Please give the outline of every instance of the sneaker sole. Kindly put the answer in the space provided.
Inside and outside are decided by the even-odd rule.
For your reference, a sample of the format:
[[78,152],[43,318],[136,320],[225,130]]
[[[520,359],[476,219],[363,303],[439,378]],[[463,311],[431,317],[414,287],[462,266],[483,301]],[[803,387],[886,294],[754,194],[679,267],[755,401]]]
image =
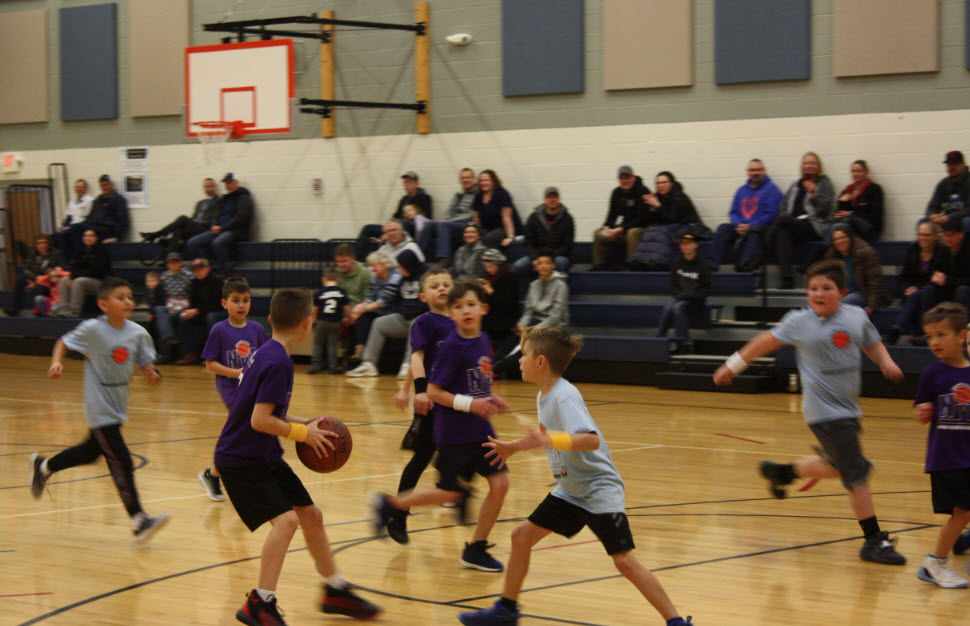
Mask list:
[[493,573],[499,573],[503,571],[505,567],[493,568],[476,564],[469,562],[461,558],[460,562],[465,568],[478,570],[481,571]]
[[135,540],[138,542],[144,542],[151,538],[155,533],[166,525],[171,519],[169,515],[164,514],[157,517],[158,522],[144,531],[144,532],[135,536]]
[[879,564],[898,566],[902,566],[906,564],[905,558],[901,554],[899,560],[885,560],[870,558],[860,555],[860,559],[866,562],[869,562]]
[[211,500],[215,502],[220,502],[225,500],[226,496],[223,494],[216,494],[211,490],[207,480],[201,473],[197,477],[199,481],[205,489],[206,494],[209,498]]
[[958,589],[962,589],[967,588],[969,583],[965,580],[962,584],[952,585],[948,585],[942,584],[931,576],[925,567],[921,566],[916,574],[919,579],[943,588]]
[[333,614],[344,615],[358,620],[365,621],[373,619],[380,614],[380,610],[378,609],[373,612],[366,612],[366,613],[350,608],[334,605],[324,603],[321,608],[323,613],[328,614]]
[[30,473],[30,483],[31,493],[34,499],[40,499],[43,494],[43,485],[40,490],[35,492],[33,487],[38,469],[36,461],[39,457],[39,453],[36,452],[31,454],[29,459]]
[[235,616],[237,620],[242,623],[246,624],[250,626],[260,626],[259,622],[255,621],[251,618],[242,610],[238,610]]

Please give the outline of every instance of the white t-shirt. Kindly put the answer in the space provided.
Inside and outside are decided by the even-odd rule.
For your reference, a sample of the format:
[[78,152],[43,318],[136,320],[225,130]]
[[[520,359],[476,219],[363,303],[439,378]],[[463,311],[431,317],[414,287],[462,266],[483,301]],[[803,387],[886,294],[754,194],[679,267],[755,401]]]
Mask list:
[[93,201],[93,196],[86,194],[81,197],[72,199],[68,202],[66,210],[66,215],[68,219],[67,225],[75,225],[84,222],[90,211]]

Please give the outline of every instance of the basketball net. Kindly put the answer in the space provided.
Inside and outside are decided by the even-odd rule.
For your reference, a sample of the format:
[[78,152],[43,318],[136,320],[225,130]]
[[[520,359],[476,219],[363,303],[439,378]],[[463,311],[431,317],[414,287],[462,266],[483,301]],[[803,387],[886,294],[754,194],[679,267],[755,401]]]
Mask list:
[[225,157],[225,145],[229,138],[239,138],[243,136],[241,122],[208,121],[210,122],[196,122],[195,125],[201,129],[195,134],[202,147],[203,165],[212,167],[224,165]]

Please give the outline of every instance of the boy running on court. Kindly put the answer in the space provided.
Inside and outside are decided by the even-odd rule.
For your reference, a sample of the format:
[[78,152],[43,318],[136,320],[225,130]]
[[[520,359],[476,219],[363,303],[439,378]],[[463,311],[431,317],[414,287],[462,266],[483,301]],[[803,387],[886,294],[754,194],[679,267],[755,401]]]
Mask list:
[[104,456],[113,480],[132,523],[136,540],[145,541],[169,521],[169,515],[148,516],[143,510],[134,481],[132,458],[121,433],[121,426],[128,418],[129,384],[133,368],[136,364],[150,386],[158,384],[161,378],[153,363],[156,356],[150,335],[143,327],[129,320],[134,309],[134,300],[129,282],[108,276],[98,290],[97,301],[105,316],[84,321],[56,342],[47,376],[55,380],[63,374],[63,359],[68,349],[79,352],[85,356],[84,385],[84,414],[89,430],[88,439],[47,459],[35,452],[30,458],[32,495],[35,499],[40,498],[51,475],[68,468],[95,462],[100,456]]
[[[413,381],[414,391],[414,418],[405,439],[409,449],[413,451],[412,457],[402,472],[397,493],[402,494],[415,488],[421,475],[431,461],[437,448],[434,441],[434,420],[431,401],[427,398],[428,376],[438,352],[439,346],[454,331],[455,325],[448,313],[448,297],[453,285],[450,273],[442,268],[434,268],[427,271],[422,278],[422,290],[418,297],[429,306],[430,310],[415,318],[410,330],[411,354],[410,367],[401,390],[394,397],[398,409],[406,408],[410,396],[409,389]],[[403,544],[408,542],[406,521],[408,512],[404,510],[395,510],[387,522],[387,533],[394,541]]]
[[970,362],[962,351],[967,338],[968,311],[960,304],[946,302],[936,306],[923,315],[923,327],[930,351],[941,360],[923,368],[914,405],[915,418],[921,423],[929,425],[925,471],[931,475],[933,513],[950,515],[949,519],[942,525],[934,551],[926,556],[917,573],[918,578],[945,588],[968,588],[968,582],[950,567],[949,552],[970,520]]
[[[223,403],[228,410],[232,403],[244,365],[249,362],[254,352],[269,339],[262,324],[247,319],[251,304],[251,289],[245,278],[231,276],[223,285],[222,305],[230,317],[213,325],[201,356],[205,361],[206,369],[216,375],[215,384]],[[214,463],[197,476],[211,501],[223,501],[225,497],[221,487],[218,470]]]
[[322,512],[313,502],[305,487],[283,458],[279,436],[307,443],[323,457],[333,451],[333,444],[325,437],[337,434],[319,428],[316,419],[305,420],[286,415],[292,390],[294,371],[290,354],[309,334],[311,326],[311,293],[304,289],[284,288],[274,294],[270,307],[270,322],[273,329],[272,337],[243,367],[244,372],[216,447],[215,459],[231,502],[244,523],[252,532],[268,521],[273,526],[263,545],[257,586],[247,596],[247,601],[236,614],[237,620],[251,626],[284,625],[275,594],[286,553],[298,526],[302,529],[309,553],[326,580],[321,607],[322,612],[348,615],[360,619],[368,619],[377,615],[379,608],[354,594],[337,570],[324,527]]
[[796,347],[798,369],[803,385],[802,409],[809,427],[819,442],[818,455],[800,458],[793,463],[783,464],[767,461],[761,462],[760,473],[769,481],[769,490],[778,500],[787,496],[784,487],[798,478],[840,478],[848,494],[851,507],[864,533],[865,542],[859,553],[862,560],[886,564],[905,565],[905,557],[897,552],[886,531],[881,530],[876,516],[868,476],[873,464],[863,456],[859,439],[861,410],[858,401],[861,384],[860,349],[879,366],[884,376],[894,382],[904,377],[884,346],[877,331],[862,308],[840,303],[846,292],[846,271],[841,261],[834,259],[814,263],[806,272],[809,307],[789,312],[776,327],[757,336],[730,357],[714,374],[715,385],[727,385],[755,359],[771,354],[787,343]]
[[528,327],[522,334],[520,363],[523,381],[537,384],[540,389],[537,399],[539,430],[514,441],[501,441],[491,436],[485,445],[492,463],[502,467],[515,452],[544,447],[557,485],[526,520],[512,531],[512,548],[502,596],[490,609],[459,614],[460,621],[468,626],[517,625],[519,614],[518,597],[527,572],[533,547],[552,532],[571,537],[588,525],[612,558],[616,567],[644,596],[666,621],[667,626],[689,626],[691,621],[680,616],[658,580],[634,555],[634,542],[625,511],[624,484],[612,460],[609,450],[589,412],[580,392],[561,375],[581,346],[581,339],[558,327]]
[[434,405],[434,439],[438,449],[437,467],[440,479],[435,488],[416,489],[397,496],[375,494],[374,503],[378,534],[393,516],[400,515],[414,506],[461,502],[458,508],[459,519],[463,522],[468,489],[459,479],[462,475],[479,474],[488,480],[489,490],[482,504],[471,544],[466,542],[460,562],[464,567],[489,572],[501,572],[504,566],[488,553],[487,539],[500,513],[509,485],[507,469],[491,466],[482,446],[495,432],[487,417],[507,408],[503,400],[492,394],[492,352],[488,336],[481,331],[481,321],[488,309],[483,288],[477,283],[460,281],[453,286],[448,299],[449,311],[456,328],[440,346],[428,382],[428,398]]

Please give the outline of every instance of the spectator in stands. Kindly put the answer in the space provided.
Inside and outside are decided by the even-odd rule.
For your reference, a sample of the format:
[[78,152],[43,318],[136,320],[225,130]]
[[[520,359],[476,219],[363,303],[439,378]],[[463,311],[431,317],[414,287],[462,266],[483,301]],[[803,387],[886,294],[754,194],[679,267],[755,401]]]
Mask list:
[[73,259],[83,245],[82,239],[86,230],[93,229],[96,233],[100,243],[108,243],[118,241],[124,237],[129,228],[130,222],[127,200],[117,192],[113,182],[107,174],[99,176],[99,185],[102,193],[93,200],[90,211],[84,221],[70,226],[67,231],[61,233],[60,242],[65,247],[61,250],[66,259]]
[[731,248],[735,250],[735,260],[738,271],[749,272],[760,267],[762,260],[762,239],[777,216],[783,195],[767,174],[764,164],[760,159],[751,159],[747,165],[747,182],[736,190],[729,213],[730,222],[719,225],[714,237],[712,255],[712,263],[715,269],[724,263]]
[[943,270],[947,262],[946,249],[939,241],[940,227],[933,222],[925,221],[917,226],[917,240],[907,248],[897,283],[903,300],[901,309],[894,323],[884,338],[884,344],[891,345],[897,343],[901,335],[906,334],[913,336],[922,336],[922,312],[921,304],[923,296],[923,289],[931,288],[931,279],[934,273]]
[[839,196],[837,208],[833,216],[835,223],[848,224],[854,233],[869,243],[876,241],[880,237],[883,227],[883,192],[881,186],[871,180],[867,163],[861,159],[853,162],[850,168],[852,181]]
[[185,354],[176,364],[181,365],[199,364],[202,360],[200,356],[212,326],[226,317],[222,304],[222,290],[223,282],[212,274],[210,263],[205,258],[196,258],[191,265],[192,279],[189,286],[189,307],[181,311],[179,323]]
[[89,227],[82,235],[82,247],[71,261],[71,276],[66,276],[61,279],[60,285],[58,310],[53,315],[74,318],[80,317],[83,311],[85,296],[96,295],[101,283],[111,272],[110,256],[104,244],[99,241],[97,231]]
[[41,295],[39,294],[34,296],[34,307],[33,311],[36,317],[49,317],[54,308],[59,305],[59,287],[61,279],[71,274],[67,271],[59,267],[50,267],[46,273],[41,274],[36,277],[35,282],[38,288],[43,288],[47,290],[47,295]]
[[177,252],[169,252],[166,257],[167,270],[161,274],[160,280],[166,296],[164,306],[157,306],[155,310],[155,319],[161,343],[158,347],[159,357],[159,363],[169,363],[176,360],[179,341],[175,335],[181,318],[181,312],[189,307],[190,299],[191,283],[194,277],[191,271],[184,266],[181,255]]
[[422,213],[420,208],[415,204],[408,204],[404,206],[402,211],[403,217],[402,221],[411,221],[414,226],[414,237],[416,242],[420,236],[432,222]]
[[158,231],[150,232],[141,232],[140,236],[146,241],[152,241],[172,234],[175,244],[171,249],[179,249],[192,237],[206,232],[214,222],[218,212],[220,199],[216,182],[213,178],[205,178],[203,182],[203,190],[206,197],[197,202],[191,217],[182,215]]
[[459,181],[462,188],[452,198],[442,221],[432,221],[428,229],[422,231],[416,240],[426,257],[440,263],[447,262],[452,256],[452,251],[462,244],[462,237],[465,225],[473,220],[473,210],[474,198],[478,191],[476,181],[475,172],[469,168],[461,169]]
[[947,153],[943,162],[946,166],[947,176],[938,183],[935,188],[926,210],[926,218],[938,225],[942,228],[951,214],[958,214],[965,217],[970,210],[970,179],[964,157],[963,152],[954,150]]
[[665,305],[660,317],[657,333],[657,337],[666,337],[670,325],[674,327],[677,345],[675,352],[686,353],[691,352],[693,347],[689,334],[690,320],[703,312],[706,299],[711,291],[711,268],[707,260],[698,250],[699,244],[695,236],[689,233],[683,233],[678,240],[680,255],[676,261],[670,275],[670,282],[672,299]]
[[405,250],[411,250],[416,254],[420,261],[424,262],[424,255],[412,237],[404,230],[402,220],[396,219],[387,220],[383,227],[384,244],[377,250],[390,258],[396,261],[398,255]]
[[647,208],[643,201],[643,197],[651,193],[639,176],[635,176],[631,167],[625,164],[618,169],[618,185],[611,193],[607,217],[603,225],[593,233],[593,270],[621,269],[621,263],[610,263],[607,258],[607,246],[625,247],[624,261],[631,258],[639,242],[647,223]]
[[216,270],[224,274],[229,273],[232,255],[238,242],[249,240],[255,208],[251,193],[241,185],[232,172],[225,175],[222,179],[226,192],[220,199],[209,223],[209,230],[190,238],[187,243],[186,249],[191,257],[213,259]]
[[163,287],[160,281],[160,273],[156,271],[150,271],[145,276],[146,302],[148,309],[148,314],[149,324],[148,329],[155,345],[161,345],[161,339],[158,334],[157,324],[155,318],[155,313],[156,307],[164,305],[166,298]]
[[334,259],[338,274],[337,285],[347,293],[351,309],[361,303],[367,295],[370,282],[372,277],[370,271],[364,263],[357,261],[354,252],[353,246],[345,242],[337,246],[334,252]]
[[65,218],[60,228],[60,233],[69,230],[71,226],[77,225],[83,223],[86,219],[90,212],[94,199],[88,192],[88,183],[83,179],[77,179],[74,184],[75,197],[69,201],[67,205]]
[[842,303],[863,307],[870,317],[877,309],[885,307],[892,301],[883,281],[881,264],[877,252],[861,238],[854,235],[851,227],[846,224],[838,224],[832,228],[831,236],[832,242],[823,257],[838,259],[842,261],[846,268],[848,294],[842,298]]
[[566,327],[569,322],[569,289],[565,275],[555,270],[554,252],[547,248],[537,250],[534,261],[538,278],[530,283],[526,298],[524,310],[516,325],[516,334],[520,334],[527,326],[555,326]]
[[33,251],[24,259],[24,263],[17,273],[15,279],[15,286],[12,306],[5,309],[5,313],[9,316],[17,316],[22,309],[25,293],[29,293],[33,296],[50,296],[50,289],[36,282],[39,277],[47,274],[50,269],[56,268],[60,269],[64,265],[58,252],[54,250],[50,239],[47,235],[39,234],[34,239]]
[[515,237],[522,234],[522,224],[510,194],[503,187],[501,181],[493,170],[485,169],[479,175],[478,187],[479,191],[475,197],[473,205],[473,220],[481,227],[483,234],[483,240],[486,246],[492,248],[506,248],[514,241]]
[[820,157],[814,152],[807,152],[802,157],[801,166],[802,176],[788,187],[783,201],[779,217],[773,223],[766,238],[766,247],[775,252],[781,276],[781,289],[791,289],[794,285],[794,274],[792,260],[792,249],[796,243],[821,240],[827,231],[833,209],[834,187],[826,175]]
[[[428,305],[419,298],[421,291],[421,278],[429,267],[411,250],[404,250],[398,256],[397,261],[398,265],[397,270],[401,276],[400,286],[394,298],[387,304],[388,314],[381,316],[374,320],[369,332],[360,365],[345,374],[352,377],[378,376],[377,364],[387,338],[408,338],[411,324],[416,317],[428,310]],[[409,369],[411,352],[409,342],[405,342],[405,352],[398,373],[398,378],[405,378]]]
[[689,232],[697,238],[710,238],[711,234],[708,228],[702,223],[690,198],[683,190],[681,183],[668,171],[662,171],[656,175],[657,194],[645,194],[642,198],[648,209],[647,225],[633,255],[626,264],[629,269],[637,271],[669,271],[680,254],[678,242],[680,235]]
[[489,309],[483,320],[482,327],[490,339],[495,355],[506,355],[519,340],[514,331],[520,312],[518,289],[515,277],[510,271],[504,255],[498,249],[487,249],[482,255],[482,262],[484,277],[477,279],[487,293]]
[[532,260],[539,249],[548,248],[553,250],[556,270],[562,273],[567,273],[571,265],[571,257],[575,236],[575,225],[567,207],[560,202],[560,196],[558,188],[550,186],[544,190],[544,201],[534,209],[525,224],[524,233],[527,256],[519,259],[513,264],[513,270],[523,283],[527,282],[533,270]]
[[[929,286],[921,291],[921,315],[940,302],[954,301],[966,306],[970,306],[970,241],[965,237],[962,214],[956,213],[950,215],[942,228],[944,246],[944,262],[942,268],[932,273]],[[913,345],[926,346],[925,336],[916,335],[909,340]]]
[[455,251],[451,267],[451,272],[456,279],[476,279],[484,276],[484,269],[482,263],[482,256],[488,249],[481,240],[481,231],[478,225],[473,222],[467,224],[463,231],[464,244]]
[[668,171],[662,171],[657,174],[655,181],[657,188],[657,193],[648,193],[643,196],[643,201],[647,205],[649,214],[648,224],[684,224],[699,223],[700,219],[690,198],[684,193],[682,184]]
[[[432,198],[424,189],[418,186],[419,177],[414,171],[408,171],[400,177],[405,191],[404,195],[400,198],[395,211],[391,218],[400,220],[404,228],[412,238],[416,236],[413,222],[405,219],[403,212],[404,206],[411,204],[415,204],[421,209],[421,213],[429,219],[433,219]],[[386,235],[382,234],[382,226],[378,224],[368,224],[363,227],[358,237],[358,254],[363,254],[370,239],[377,239],[380,244],[385,243]]]
[[350,365],[359,365],[373,321],[380,316],[390,312],[389,307],[390,303],[396,299],[402,278],[397,269],[395,261],[382,252],[374,252],[367,257],[367,262],[372,276],[366,298],[351,309],[350,318],[355,344],[355,351],[350,360]]

